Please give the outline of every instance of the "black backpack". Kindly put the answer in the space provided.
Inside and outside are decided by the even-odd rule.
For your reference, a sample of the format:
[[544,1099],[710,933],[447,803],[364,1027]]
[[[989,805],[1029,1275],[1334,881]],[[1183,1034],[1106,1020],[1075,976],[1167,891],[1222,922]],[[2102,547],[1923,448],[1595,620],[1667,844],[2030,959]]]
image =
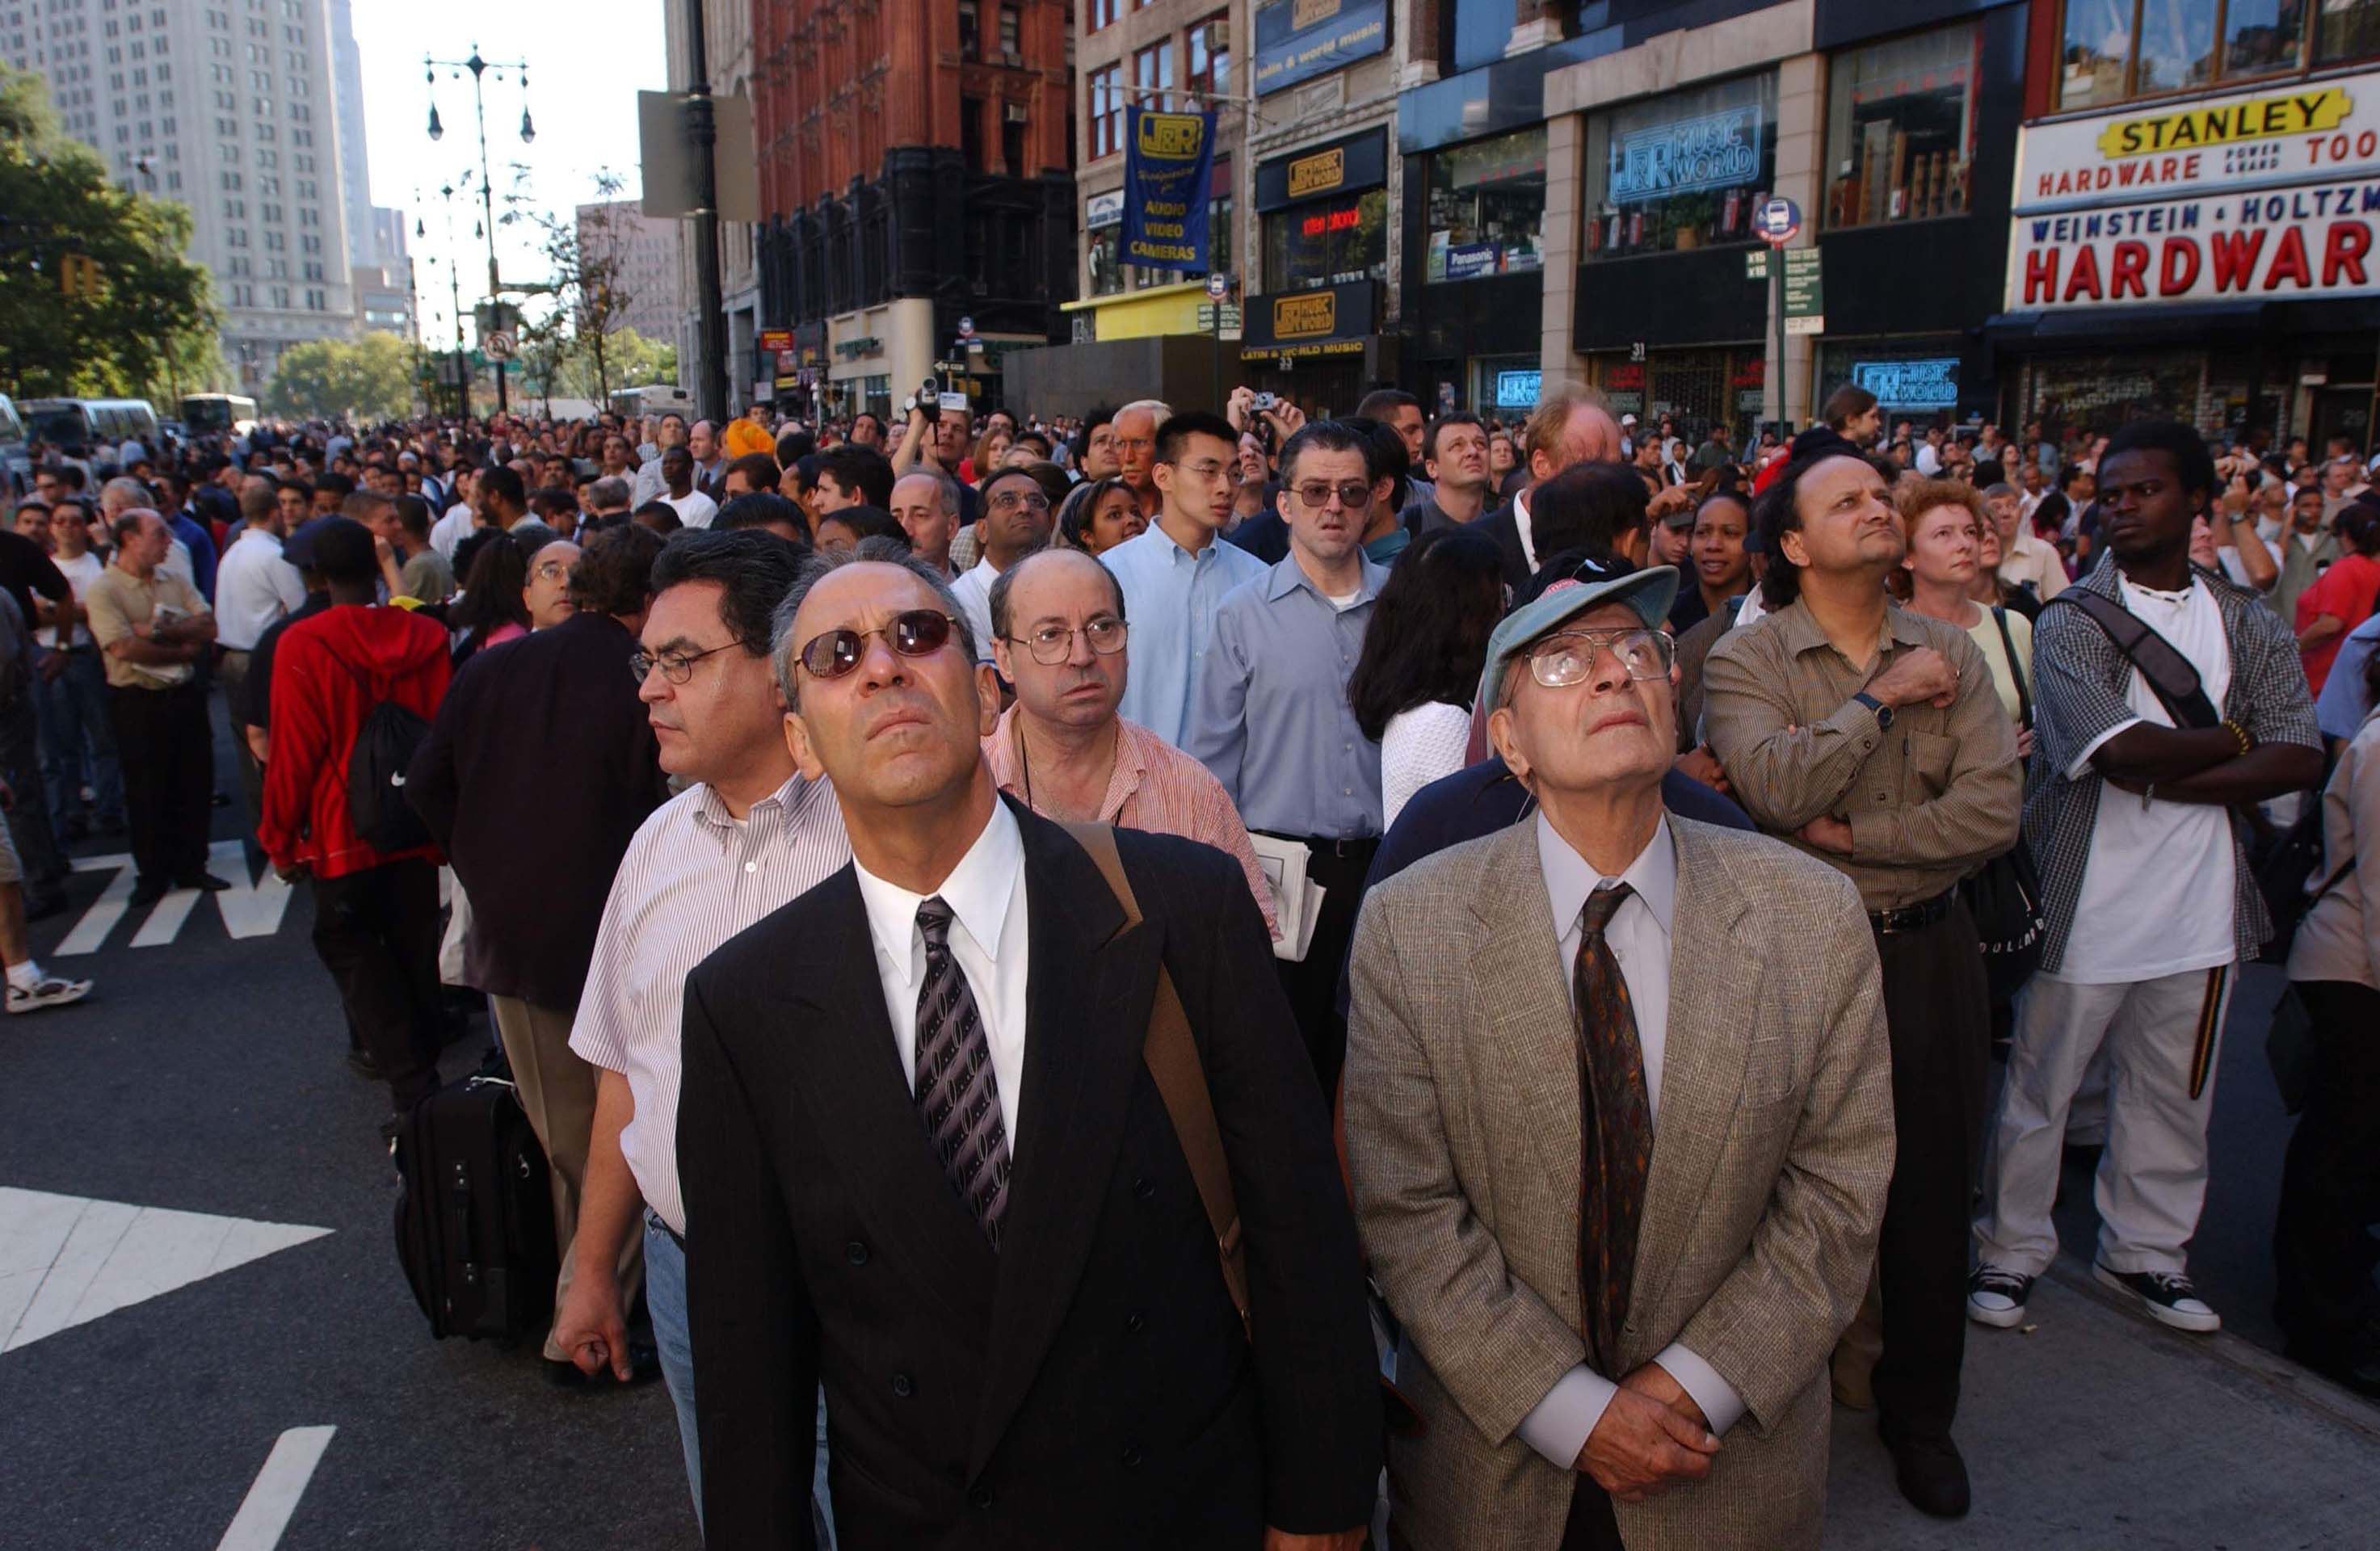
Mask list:
[[[390,699],[374,702],[360,725],[350,754],[347,792],[351,823],[358,836],[383,855],[430,844],[431,837],[405,794],[406,774],[414,757],[430,733],[430,725],[422,718]],[[367,697],[372,693],[367,680]]]

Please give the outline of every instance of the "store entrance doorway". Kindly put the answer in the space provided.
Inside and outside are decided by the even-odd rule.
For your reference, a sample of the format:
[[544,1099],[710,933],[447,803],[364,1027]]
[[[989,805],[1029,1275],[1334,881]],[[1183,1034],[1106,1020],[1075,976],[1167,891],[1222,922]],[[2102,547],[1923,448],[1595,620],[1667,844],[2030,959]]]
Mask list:
[[2359,455],[2369,456],[2373,447],[2372,430],[2374,390],[2371,383],[2353,385],[2328,385],[2313,390],[2310,418],[2310,447],[2317,453],[2327,446],[2332,438],[2346,438],[2359,450]]

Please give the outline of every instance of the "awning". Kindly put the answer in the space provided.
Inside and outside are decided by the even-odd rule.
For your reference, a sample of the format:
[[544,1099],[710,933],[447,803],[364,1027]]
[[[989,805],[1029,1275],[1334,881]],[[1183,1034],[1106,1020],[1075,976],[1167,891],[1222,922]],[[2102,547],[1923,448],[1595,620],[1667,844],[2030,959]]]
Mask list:
[[2108,307],[2043,310],[1998,314],[1986,321],[1981,332],[1987,342],[2002,345],[2021,345],[2029,341],[2075,343],[2096,339],[2127,343],[2159,340],[2177,341],[2204,339],[2210,334],[2257,333],[2271,327],[2265,314],[2271,304],[2258,300],[2169,305],[2166,306]]
[[2102,342],[2114,345],[2144,343],[2203,343],[2315,334],[2357,333],[2380,331],[2380,296],[2361,295],[2315,299],[2242,299],[2227,301],[2053,309],[1998,314],[1986,321],[1979,332],[1986,342],[2005,348],[2033,343],[2064,345]]

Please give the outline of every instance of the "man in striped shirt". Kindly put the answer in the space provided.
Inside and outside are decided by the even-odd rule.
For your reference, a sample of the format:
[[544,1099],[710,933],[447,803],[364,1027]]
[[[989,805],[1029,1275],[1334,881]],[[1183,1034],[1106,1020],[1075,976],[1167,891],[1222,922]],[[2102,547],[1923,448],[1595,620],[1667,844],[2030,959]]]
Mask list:
[[[672,541],[653,568],[654,598],[633,663],[666,771],[697,783],[654,812],[633,839],[612,884],[571,1037],[572,1049],[600,1070],[597,1107],[576,1246],[577,1266],[553,1334],[584,1373],[631,1376],[623,1289],[615,1271],[641,1216],[648,1303],[698,1511],[700,1497],[675,1130],[680,1082],[680,1001],[686,975],[719,945],[843,867],[851,856],[841,815],[828,784],[800,778],[783,734],[783,705],[769,665],[772,611],[792,587],[799,550],[761,529],[688,533]],[[825,1452],[820,1441],[818,1496],[822,1502]]]

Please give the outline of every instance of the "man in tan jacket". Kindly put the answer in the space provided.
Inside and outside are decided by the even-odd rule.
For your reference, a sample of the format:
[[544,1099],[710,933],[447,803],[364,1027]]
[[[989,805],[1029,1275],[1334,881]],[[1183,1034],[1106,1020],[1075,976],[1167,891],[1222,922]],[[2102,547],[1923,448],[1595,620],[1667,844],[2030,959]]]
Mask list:
[[1496,747],[1539,804],[1535,818],[1419,863],[1372,891],[1354,940],[1345,1098],[1348,1161],[1366,1253],[1402,1335],[1397,1380],[1427,1425],[1391,1445],[1391,1538],[1415,1551],[1683,1547],[1815,1547],[1820,1538],[1828,1439],[1828,1353],[1864,1293],[1893,1158],[1893,1129],[1876,953],[1854,889],[1835,871],[1777,842],[1667,816],[1659,793],[1675,745],[1670,640],[1658,630],[1675,592],[1676,571],[1658,567],[1593,586],[1560,588],[1511,617],[1492,640],[1480,694]]

